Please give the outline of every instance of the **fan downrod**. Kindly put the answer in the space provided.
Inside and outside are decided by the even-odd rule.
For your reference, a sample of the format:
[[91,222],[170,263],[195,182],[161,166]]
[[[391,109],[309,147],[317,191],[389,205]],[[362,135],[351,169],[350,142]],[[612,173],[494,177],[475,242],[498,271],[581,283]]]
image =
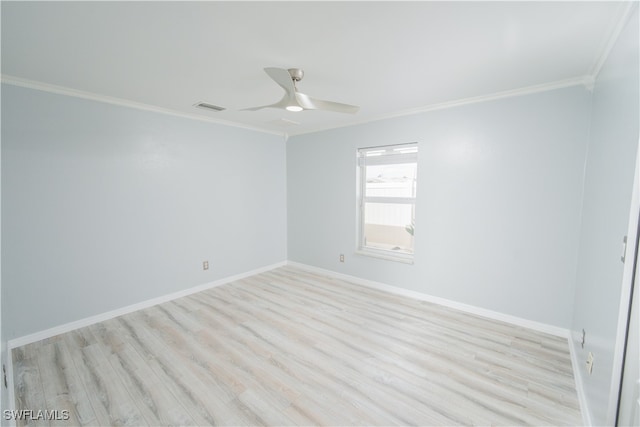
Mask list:
[[296,68],[289,68],[288,71],[293,81],[296,82],[301,81],[304,76],[304,72],[302,69]]

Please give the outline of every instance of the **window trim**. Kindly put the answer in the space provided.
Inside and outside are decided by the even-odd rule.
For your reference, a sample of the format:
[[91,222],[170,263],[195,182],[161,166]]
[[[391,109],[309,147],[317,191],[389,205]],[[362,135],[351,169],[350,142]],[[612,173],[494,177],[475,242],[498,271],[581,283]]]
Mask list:
[[[403,205],[410,204],[415,208],[417,197],[396,197],[366,196],[366,166],[371,165],[411,163],[417,163],[418,142],[396,144],[372,147],[366,147],[358,148],[356,152],[357,162],[357,192],[356,203],[357,213],[356,218],[357,224],[356,247],[355,254],[410,264],[413,264],[415,253],[398,252],[365,246],[365,203],[395,203]],[[380,153],[373,156],[366,157],[363,153],[372,152]]]

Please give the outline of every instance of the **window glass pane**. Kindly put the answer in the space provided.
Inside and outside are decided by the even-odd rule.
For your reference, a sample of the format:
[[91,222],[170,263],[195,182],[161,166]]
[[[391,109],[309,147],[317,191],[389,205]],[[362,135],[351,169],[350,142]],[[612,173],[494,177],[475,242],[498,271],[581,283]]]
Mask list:
[[413,227],[415,215],[414,205],[410,204],[386,203],[365,203],[364,238],[364,245],[367,247],[386,250],[390,250],[405,253],[413,253]]
[[416,183],[417,163],[406,163],[404,164],[380,165],[370,165],[366,166],[366,186],[365,197],[415,197],[416,193]]

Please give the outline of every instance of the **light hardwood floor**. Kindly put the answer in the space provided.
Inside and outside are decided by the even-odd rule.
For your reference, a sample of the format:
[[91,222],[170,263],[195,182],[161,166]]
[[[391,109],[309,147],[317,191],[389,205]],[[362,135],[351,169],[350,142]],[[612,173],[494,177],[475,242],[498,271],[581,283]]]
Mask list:
[[[545,334],[293,268],[284,267],[12,350],[17,409],[69,410],[70,421],[52,421],[51,425],[481,425],[573,425],[582,424],[566,340]],[[42,420],[32,425],[50,425]]]

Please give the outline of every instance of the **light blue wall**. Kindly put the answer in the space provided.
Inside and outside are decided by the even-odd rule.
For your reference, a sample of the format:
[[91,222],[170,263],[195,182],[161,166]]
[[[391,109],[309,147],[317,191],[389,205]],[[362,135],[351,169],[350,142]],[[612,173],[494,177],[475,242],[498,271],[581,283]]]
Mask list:
[[[286,260],[286,211],[285,140],[277,136],[5,85],[2,90],[2,269],[4,337],[10,339],[250,270]],[[210,271],[202,271],[202,260],[210,261]]]
[[[2,248],[1,241],[1,226],[0,229],[0,361],[0,365],[7,366],[8,353],[6,336],[3,329],[5,324],[4,315],[4,311],[2,307],[4,303],[2,282],[1,277],[2,266],[1,259]],[[8,408],[9,399],[8,398],[8,391],[4,386],[4,380],[3,375],[0,375],[0,411]],[[0,137],[0,224],[2,215],[1,202],[1,168],[2,138]],[[1,135],[2,122],[0,119],[0,135]],[[0,118],[2,108],[0,103]],[[0,424],[5,425],[4,419]],[[0,95],[2,90],[0,85]]]
[[[591,93],[581,86],[559,90],[459,107],[289,138],[287,145],[288,216],[288,256],[290,260],[381,282],[559,327],[569,328],[572,316],[582,189]],[[356,238],[356,148],[399,143],[419,142],[418,202],[416,216],[415,265],[408,265],[354,254]],[[346,263],[339,263],[339,253],[345,253]]]
[[[583,213],[574,315],[572,326],[578,352],[577,356],[581,367],[590,350],[595,356],[593,375],[586,375],[581,371],[592,421],[595,426],[613,422],[607,419],[608,401],[612,380],[617,382],[620,378],[612,378],[612,372],[622,280],[623,266],[620,260],[623,236],[627,233],[636,154],[638,147],[640,110],[639,105],[639,50],[638,7],[624,29],[610,54],[597,79],[593,96],[593,106],[585,180]],[[586,341],[584,349],[576,342],[582,328],[586,330]]]

